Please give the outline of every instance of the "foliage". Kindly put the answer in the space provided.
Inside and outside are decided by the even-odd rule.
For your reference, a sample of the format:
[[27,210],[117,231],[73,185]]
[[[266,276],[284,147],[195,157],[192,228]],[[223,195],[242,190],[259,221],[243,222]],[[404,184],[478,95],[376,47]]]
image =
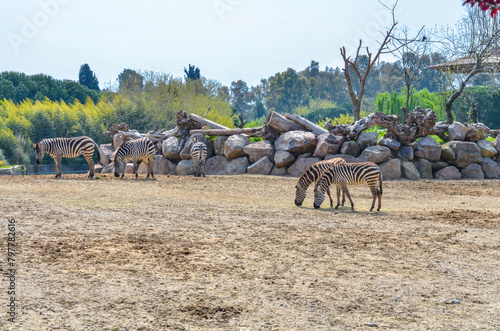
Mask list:
[[194,66],[194,65],[189,64],[188,67],[188,69],[184,68],[184,70],[186,81],[192,80],[196,80],[201,78],[201,73],[199,68]]
[[143,90],[144,84],[144,77],[140,74],[134,70],[130,69],[124,69],[124,71],[119,74],[118,78],[119,86],[119,90],[124,93],[138,93]]
[[90,68],[88,64],[84,63],[80,68],[79,73],[79,83],[93,90],[100,91],[99,86],[99,82],[96,76]]
[[99,91],[92,90],[74,81],[66,80],[57,80],[48,75],[40,74],[29,76],[23,73],[15,72],[2,72],[0,75],[0,100],[4,99],[8,99],[18,103],[27,99],[43,101],[46,98],[53,101],[63,101],[67,103],[72,103],[76,101],[85,102],[89,97],[95,102],[99,101],[100,95]]
[[[354,123],[354,116],[346,114],[340,114],[339,116],[331,119],[327,118],[323,120],[318,121],[316,124],[322,127],[324,126],[325,122],[329,121],[330,119],[332,125],[342,125],[340,124],[350,125]],[[361,118],[365,117],[369,114],[365,111],[361,111],[360,114]]]
[[499,8],[499,4],[498,0],[465,0],[463,4],[463,5],[468,4],[469,4],[473,7],[476,3],[480,9],[484,11],[490,10],[490,14],[492,18],[493,17],[498,13]]
[[500,87],[495,85],[490,85],[488,86],[474,86],[466,88],[462,96],[455,101],[453,105],[453,110],[457,121],[466,123],[470,121],[471,100],[475,103],[478,117],[478,121],[483,123],[493,129],[500,128]]

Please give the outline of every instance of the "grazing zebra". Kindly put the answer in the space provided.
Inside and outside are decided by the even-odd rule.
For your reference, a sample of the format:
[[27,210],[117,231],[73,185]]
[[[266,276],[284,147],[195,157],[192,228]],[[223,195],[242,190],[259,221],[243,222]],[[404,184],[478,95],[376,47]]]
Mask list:
[[207,148],[206,144],[200,141],[198,136],[192,136],[191,138],[194,144],[193,145],[190,152],[193,160],[195,171],[194,177],[200,177],[202,174],[205,178],[204,164],[205,165],[207,157]]
[[[338,164],[343,163],[347,163],[341,158],[335,158],[327,160],[320,161],[308,167],[301,176],[298,180],[296,186],[296,193],[295,204],[300,207],[305,199],[308,188],[312,182],[317,182],[325,171],[332,166]],[[329,187],[327,191],[330,201],[330,206],[333,207],[333,201],[330,192]],[[345,194],[343,194],[343,198],[342,205],[345,200]],[[341,189],[337,186],[337,190]]]
[[[347,196],[351,204],[351,210],[354,210],[354,205],[346,185],[359,185],[366,182],[371,190],[373,198],[372,205],[370,209],[370,213],[373,210],[377,196],[378,198],[378,207],[377,211],[379,211],[381,207],[382,189],[382,179],[379,167],[375,164],[370,162],[364,162],[362,163],[340,164],[331,167],[327,170],[324,173],[317,183],[314,189],[315,194],[314,201],[314,208],[318,209],[325,198],[325,192],[329,187],[333,183],[341,187]],[[337,194],[337,205],[335,208],[337,209],[339,205],[339,197]],[[379,183],[379,189],[376,188],[377,180]]]
[[121,170],[121,178],[123,178],[125,173],[125,166],[128,160],[132,160],[134,165],[133,171],[135,175],[136,179],[138,179],[138,168],[141,162],[145,162],[148,167],[147,180],[150,176],[154,179],[153,168],[155,153],[155,149],[154,145],[149,138],[140,138],[142,139],[132,140],[127,142],[120,146],[115,152],[112,157],[115,169],[115,177],[120,177],[119,173]]
[[33,145],[35,149],[36,161],[36,165],[40,165],[45,153],[49,154],[54,159],[56,167],[56,174],[55,178],[61,178],[61,162],[62,158],[74,158],[83,155],[89,165],[89,173],[88,177],[92,179],[95,171],[95,164],[92,158],[95,150],[97,150],[98,163],[102,164],[106,157],[100,148],[90,137],[84,136],[68,138],[49,138],[43,139]]

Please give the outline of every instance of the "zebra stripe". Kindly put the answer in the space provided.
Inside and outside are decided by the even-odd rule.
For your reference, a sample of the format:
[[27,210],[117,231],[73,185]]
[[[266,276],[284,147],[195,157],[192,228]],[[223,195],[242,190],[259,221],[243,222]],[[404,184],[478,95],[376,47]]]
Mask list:
[[154,145],[149,138],[140,138],[142,139],[132,140],[124,143],[114,154],[115,177],[120,177],[119,171],[121,171],[121,178],[123,178],[125,173],[125,166],[128,160],[133,161],[134,167],[133,171],[135,175],[136,179],[138,179],[138,175],[137,171],[141,162],[145,162],[148,167],[147,180],[150,176],[154,178],[153,168],[155,153],[155,149]]
[[205,176],[206,178],[204,168],[206,161],[207,157],[207,153],[208,153],[206,144],[202,142],[198,142],[198,141],[195,137],[194,139],[195,143],[193,145],[190,152],[193,160],[195,172],[194,176],[199,178],[202,174],[204,178]]
[[[320,161],[310,166],[306,169],[298,180],[296,186],[296,194],[295,203],[297,206],[301,206],[306,197],[307,190],[311,183],[317,182],[323,173],[332,166],[338,164],[347,162],[341,158],[334,158],[328,160]],[[329,196],[330,200],[331,208],[333,205],[333,201],[331,197],[330,191],[328,188],[327,192]],[[344,200],[345,202],[345,195]]]
[[[325,198],[325,192],[331,184],[335,184],[341,187],[347,196],[351,204],[351,209],[354,210],[354,205],[346,185],[359,185],[365,183],[367,183],[372,193],[373,199],[370,213],[373,209],[378,196],[378,207],[377,211],[379,211],[381,207],[382,189],[382,180],[379,167],[375,164],[370,162],[364,162],[362,163],[340,164],[333,166],[326,171],[324,173],[317,183],[314,190],[315,194],[314,201],[314,208],[318,209]],[[375,186],[379,181],[379,189]],[[338,208],[339,204],[338,205],[334,208]]]
[[55,177],[60,179],[61,175],[61,162],[62,158],[74,158],[83,155],[89,165],[89,178],[93,179],[95,168],[95,164],[92,158],[95,150],[97,150],[98,163],[101,164],[105,157],[102,151],[99,147],[90,137],[84,136],[68,138],[48,138],[40,140],[38,143],[34,144],[37,165],[41,164],[41,162],[45,153],[49,154],[55,161],[57,173]]

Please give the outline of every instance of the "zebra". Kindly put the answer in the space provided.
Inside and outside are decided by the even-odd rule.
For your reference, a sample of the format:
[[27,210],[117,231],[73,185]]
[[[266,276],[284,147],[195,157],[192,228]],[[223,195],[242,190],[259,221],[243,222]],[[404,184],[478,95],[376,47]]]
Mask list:
[[123,178],[125,173],[125,165],[128,160],[132,160],[134,165],[133,171],[137,181],[138,177],[137,171],[141,162],[145,162],[148,167],[147,180],[150,176],[154,178],[153,168],[155,153],[155,146],[149,138],[140,138],[140,139],[128,141],[121,145],[115,152],[112,157],[111,157],[114,163],[115,173],[114,172],[115,177],[120,177],[119,173],[121,170],[121,178]]
[[193,160],[195,171],[194,177],[200,177],[202,174],[205,178],[204,164],[205,165],[207,157],[207,148],[206,144],[200,141],[200,137],[196,136],[192,136],[191,138],[194,143],[192,147],[190,152]]
[[[301,206],[306,196],[308,188],[312,182],[317,182],[324,172],[329,168],[334,165],[347,162],[341,158],[334,158],[328,160],[320,161],[310,166],[306,169],[298,180],[296,186],[296,194],[295,203],[297,206]],[[327,191],[330,201],[330,206],[333,207],[333,201],[330,192],[329,187]],[[345,194],[343,194],[342,206],[345,201]],[[338,186],[337,190],[341,188]]]
[[[380,211],[382,194],[382,179],[379,167],[375,164],[371,162],[363,162],[361,163],[338,164],[329,168],[318,181],[314,189],[315,194],[314,199],[314,208],[318,209],[325,198],[325,192],[331,184],[335,183],[336,185],[340,186],[347,196],[351,204],[351,210],[354,211],[354,205],[346,185],[359,185],[366,182],[368,185],[372,193],[373,199],[370,211],[370,213],[373,209],[378,196],[378,207],[377,211]],[[335,208],[337,209],[339,205],[339,195],[337,195],[337,205]],[[376,188],[377,180],[379,183],[379,189]]]
[[80,137],[66,138],[48,138],[42,139],[32,146],[35,148],[36,164],[40,165],[45,153],[49,154],[54,159],[56,167],[56,174],[55,178],[61,178],[61,164],[62,158],[74,158],[83,155],[85,158],[89,166],[89,178],[92,180],[95,172],[95,164],[92,158],[95,150],[97,150],[98,163],[102,165],[104,160],[106,160],[106,156],[99,146],[89,137],[85,136],[78,136]]

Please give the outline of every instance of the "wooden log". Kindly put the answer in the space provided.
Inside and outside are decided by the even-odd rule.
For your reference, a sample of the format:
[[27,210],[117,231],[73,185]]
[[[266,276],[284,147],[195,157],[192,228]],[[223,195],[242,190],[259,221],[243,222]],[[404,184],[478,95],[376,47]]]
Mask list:
[[263,133],[265,128],[261,127],[256,127],[254,128],[229,129],[210,129],[206,130],[200,129],[192,130],[190,131],[190,135],[197,134],[195,133],[200,133],[204,135],[213,136],[228,136],[236,134],[244,134],[253,137],[260,137]]
[[286,118],[295,122],[303,126],[309,130],[314,134],[317,136],[327,133],[329,132],[323,128],[322,128],[310,121],[298,115],[290,114],[285,114],[285,118]]
[[195,114],[190,114],[189,117],[192,120],[202,124],[210,127],[214,129],[229,129],[229,128],[204,118]]
[[301,125],[292,121],[273,111],[269,114],[267,119],[266,122],[266,126],[267,126],[277,131],[283,132],[294,131],[298,130],[299,131],[310,131]]

